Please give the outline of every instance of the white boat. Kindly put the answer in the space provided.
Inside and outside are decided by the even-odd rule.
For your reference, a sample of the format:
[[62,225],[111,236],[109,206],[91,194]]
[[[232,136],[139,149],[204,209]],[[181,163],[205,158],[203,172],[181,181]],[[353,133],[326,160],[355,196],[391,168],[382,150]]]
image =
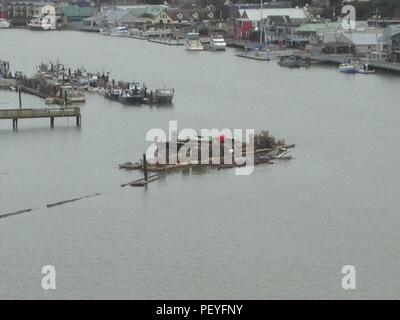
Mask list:
[[41,30],[45,31],[54,30],[55,28],[51,22],[46,16],[41,16],[43,17],[36,17],[31,20],[28,24],[28,27],[32,30]]
[[9,28],[10,26],[10,24],[6,19],[0,18],[0,29],[3,28]]
[[110,35],[113,36],[128,37],[129,35],[129,30],[125,27],[117,27],[112,29]]
[[370,69],[368,64],[363,64],[365,65],[360,65],[357,69],[357,73],[366,74],[374,74],[375,72],[375,70],[374,69]]
[[186,43],[186,49],[192,51],[203,51],[204,49],[204,47],[201,42],[199,37],[199,33],[195,32],[192,32],[187,34]]
[[210,39],[210,47],[211,49],[216,51],[221,50],[225,50],[226,48],[226,43],[222,35],[218,35],[216,36],[212,36]]
[[111,31],[106,28],[101,28],[99,31],[100,34],[103,35],[110,35]]
[[339,67],[339,71],[343,73],[348,73],[353,74],[357,72],[357,70],[355,66],[351,63],[341,63]]

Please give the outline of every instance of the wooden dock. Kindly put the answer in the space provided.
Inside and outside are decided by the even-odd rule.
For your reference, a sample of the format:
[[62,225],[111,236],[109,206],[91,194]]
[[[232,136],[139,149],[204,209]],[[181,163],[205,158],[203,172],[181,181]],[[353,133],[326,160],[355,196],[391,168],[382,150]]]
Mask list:
[[396,63],[369,59],[361,57],[358,57],[350,55],[343,55],[315,54],[301,53],[295,55],[304,58],[308,58],[317,63],[339,65],[346,60],[357,60],[363,64],[368,64],[372,68],[378,70],[376,71],[385,72],[400,73],[400,63]]
[[179,40],[163,37],[148,37],[147,40],[148,42],[161,44],[171,46],[183,46],[184,44],[183,42],[177,41]]
[[81,115],[79,107],[74,107],[72,108],[57,108],[35,109],[22,108],[14,109],[4,109],[0,110],[0,120],[4,120],[11,119],[13,124],[13,130],[18,130],[18,120],[23,119],[48,118],[50,119],[50,124],[51,128],[54,128],[54,118],[75,117],[76,119],[76,125],[79,126],[81,125]]

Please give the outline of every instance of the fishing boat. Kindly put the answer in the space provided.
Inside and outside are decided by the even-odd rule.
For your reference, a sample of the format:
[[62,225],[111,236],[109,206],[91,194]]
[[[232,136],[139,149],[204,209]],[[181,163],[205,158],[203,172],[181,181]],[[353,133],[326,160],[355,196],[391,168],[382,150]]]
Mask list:
[[298,68],[301,66],[301,62],[300,61],[296,56],[292,55],[290,56],[285,56],[281,57],[278,63],[280,66],[292,68]]
[[351,63],[341,63],[339,67],[339,71],[343,73],[354,74],[358,71],[357,70],[355,66]]
[[5,28],[9,28],[10,26],[10,25],[9,21],[5,20],[7,19],[1,18],[0,19],[0,29]]
[[133,90],[124,90],[118,97],[118,101],[125,104],[140,104],[143,102],[144,98],[144,94],[140,91],[136,92]]
[[129,30],[125,27],[115,27],[117,28],[113,28],[110,33],[111,36],[128,37],[129,35]]
[[216,51],[222,51],[226,50],[226,43],[222,35],[215,35],[217,36],[212,36],[210,39],[210,46],[211,50]]
[[186,43],[186,49],[190,51],[203,51],[204,49],[204,47],[201,42],[199,37],[199,33],[195,32],[191,32],[187,34]]
[[104,96],[109,99],[111,100],[118,101],[119,97],[122,93],[122,89],[111,88],[106,92],[105,92]]

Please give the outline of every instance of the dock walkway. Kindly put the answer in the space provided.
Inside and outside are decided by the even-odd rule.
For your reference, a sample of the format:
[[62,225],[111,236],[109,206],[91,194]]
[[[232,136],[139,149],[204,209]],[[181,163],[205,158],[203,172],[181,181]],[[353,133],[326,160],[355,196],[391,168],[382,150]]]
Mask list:
[[56,108],[34,109],[30,108],[8,109],[4,109],[0,110],[0,120],[4,120],[11,119],[13,122],[13,130],[18,130],[18,120],[21,119],[50,118],[50,127],[54,129],[54,119],[64,117],[76,117],[76,125],[79,126],[81,125],[81,115],[79,107],[74,107],[72,108]]
[[339,55],[317,54],[301,53],[295,55],[305,58],[309,58],[314,61],[320,63],[332,64],[339,65],[346,60],[359,60],[363,64],[368,64],[369,66],[382,72],[391,72],[400,73],[400,63],[386,62],[385,61],[373,60],[361,57],[357,57],[349,55]]

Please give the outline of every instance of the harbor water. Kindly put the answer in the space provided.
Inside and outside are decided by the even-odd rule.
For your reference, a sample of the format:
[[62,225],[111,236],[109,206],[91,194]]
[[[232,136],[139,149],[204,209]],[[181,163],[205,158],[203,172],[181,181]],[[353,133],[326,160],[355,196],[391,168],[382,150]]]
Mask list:
[[[87,101],[81,108],[82,128],[76,128],[74,119],[55,119],[55,128],[51,130],[48,119],[20,120],[18,133],[13,131],[11,119],[0,121],[0,214],[31,208],[31,212],[0,220],[0,299],[117,298],[128,299],[237,299],[400,298],[400,231],[400,196],[400,150],[397,146],[400,132],[400,77],[383,74],[367,75],[343,75],[333,67],[315,66],[293,70],[278,66],[276,61],[264,62],[237,58],[233,49],[222,52],[188,52],[181,47],[167,46],[134,39],[102,36],[94,33],[68,32],[34,32],[27,30],[0,30],[0,59],[9,61],[12,70],[32,75],[39,63],[58,60],[74,68],[84,66],[90,71],[110,71],[113,79],[145,81],[146,86],[175,88],[174,104],[170,106],[126,106],[106,99],[95,93],[86,93]],[[146,132],[154,127],[168,130],[169,120],[177,120],[179,128],[238,128],[267,129],[274,135],[296,145],[293,161],[257,166],[251,176],[236,176],[234,170],[174,173],[143,188],[121,188],[120,185],[140,177],[138,172],[119,171],[118,163],[136,161],[147,148]],[[57,289],[45,291],[41,287],[43,265],[54,265],[57,273]],[[343,290],[341,269],[346,265],[353,265],[357,272],[357,290]],[[2,90],[0,94],[0,108],[18,107],[18,96],[15,92]],[[99,196],[47,209],[46,204],[99,192]],[[44,100],[23,93],[23,107],[44,108]]]

